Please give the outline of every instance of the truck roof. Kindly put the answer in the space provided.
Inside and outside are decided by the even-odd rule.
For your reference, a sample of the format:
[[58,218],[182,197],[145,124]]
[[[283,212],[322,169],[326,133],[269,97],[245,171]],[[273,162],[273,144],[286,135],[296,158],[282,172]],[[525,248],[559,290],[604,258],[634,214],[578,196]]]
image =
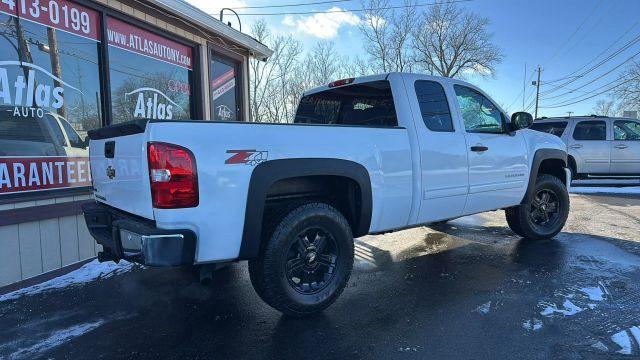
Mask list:
[[[363,76],[350,78],[347,79],[352,80],[348,85],[354,84],[358,84],[382,80],[386,79],[393,74],[406,75],[419,76],[424,79],[429,80],[446,81],[471,87],[478,90],[482,92],[481,90],[474,85],[460,80],[449,78],[437,76],[430,75],[421,73],[403,72],[389,72],[385,73]],[[317,87],[304,92],[304,96],[323,91],[328,90],[333,87],[329,85],[334,82],[328,84]]]

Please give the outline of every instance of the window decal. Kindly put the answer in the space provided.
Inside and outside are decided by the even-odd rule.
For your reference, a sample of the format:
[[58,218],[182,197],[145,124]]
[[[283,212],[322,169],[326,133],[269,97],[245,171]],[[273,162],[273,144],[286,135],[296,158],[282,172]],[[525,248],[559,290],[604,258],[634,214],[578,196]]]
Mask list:
[[112,46],[146,56],[191,70],[193,69],[192,64],[192,48],[172,41],[163,37],[116,19],[109,17],[107,20],[107,43]]

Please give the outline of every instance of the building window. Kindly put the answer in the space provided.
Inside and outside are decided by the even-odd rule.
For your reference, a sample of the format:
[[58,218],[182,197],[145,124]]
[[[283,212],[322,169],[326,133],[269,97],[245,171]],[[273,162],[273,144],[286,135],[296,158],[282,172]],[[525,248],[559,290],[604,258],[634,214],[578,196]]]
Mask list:
[[90,186],[90,181],[86,135],[88,130],[102,126],[100,70],[98,66],[100,55],[100,16],[97,12],[66,0],[51,0],[41,4],[36,0],[2,1],[0,5],[0,195],[14,193],[74,187]]
[[190,119],[192,115],[192,93],[193,49],[188,46],[178,43],[114,18],[107,17],[107,42],[109,46],[109,75],[110,79],[112,120],[113,124],[136,119],[157,119],[161,120]]
[[211,51],[210,72],[211,113],[211,119],[218,121],[236,121],[241,120],[241,91],[240,62],[228,58]]

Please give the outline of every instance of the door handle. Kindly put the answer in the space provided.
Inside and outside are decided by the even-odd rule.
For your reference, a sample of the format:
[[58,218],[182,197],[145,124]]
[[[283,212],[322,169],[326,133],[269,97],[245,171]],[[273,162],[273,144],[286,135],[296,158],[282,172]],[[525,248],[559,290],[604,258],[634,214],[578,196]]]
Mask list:
[[618,149],[624,149],[628,148],[628,146],[623,144],[621,144],[613,146]]
[[576,144],[568,146],[571,148],[578,149],[583,147],[583,145],[579,144]]
[[473,146],[469,149],[474,152],[483,152],[488,150],[488,147],[484,146],[477,145],[479,146]]

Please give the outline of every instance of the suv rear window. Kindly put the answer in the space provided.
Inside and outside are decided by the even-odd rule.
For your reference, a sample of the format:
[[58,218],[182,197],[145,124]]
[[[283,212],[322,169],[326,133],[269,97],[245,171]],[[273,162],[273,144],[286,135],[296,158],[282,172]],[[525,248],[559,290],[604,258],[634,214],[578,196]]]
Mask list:
[[398,125],[393,99],[389,82],[385,80],[360,84],[350,85],[327,90],[302,97],[295,116],[294,123],[304,123],[338,125],[374,126],[393,127]]
[[561,137],[565,130],[567,126],[567,122],[545,122],[541,123],[534,123],[530,128],[537,131],[551,134],[556,136]]

